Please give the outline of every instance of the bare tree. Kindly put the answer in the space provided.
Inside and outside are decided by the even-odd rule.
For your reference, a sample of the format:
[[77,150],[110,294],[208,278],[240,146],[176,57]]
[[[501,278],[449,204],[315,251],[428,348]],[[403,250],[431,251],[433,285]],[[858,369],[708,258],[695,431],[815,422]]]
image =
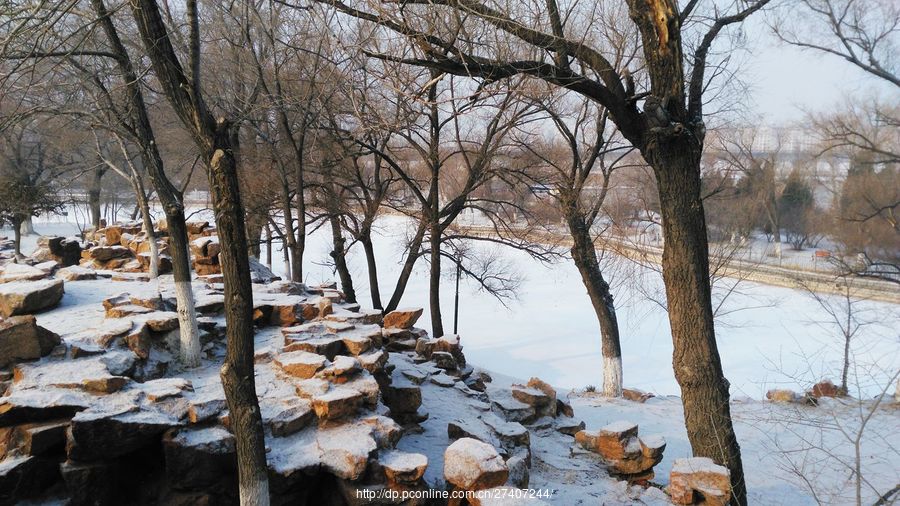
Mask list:
[[150,58],[154,72],[175,112],[191,135],[205,162],[213,198],[217,227],[222,246],[221,262],[225,285],[225,308],[227,331],[227,353],[221,376],[236,439],[241,505],[269,505],[269,492],[263,428],[255,387],[252,300],[246,232],[243,223],[244,216],[237,176],[238,144],[235,124],[223,118],[216,119],[206,105],[201,86],[201,43],[197,1],[188,1],[186,5],[188,24],[188,67],[183,66],[170,40],[169,32],[155,0],[132,0],[129,5],[138,27],[143,47]]
[[[643,45],[643,68],[651,85],[646,93],[637,91],[629,74],[618,70],[602,53],[591,47],[588,37],[567,32],[555,1],[537,3],[541,6],[503,6],[477,0],[425,0],[390,3],[364,2],[358,8],[337,0],[321,0],[346,14],[406,36],[413,44],[403,53],[386,53],[376,46],[371,52],[381,58],[426,67],[452,74],[494,81],[520,75],[531,76],[586,96],[604,106],[624,137],[636,147],[653,168],[658,181],[665,239],[663,261],[670,320],[675,345],[674,358],[675,373],[682,390],[687,430],[695,455],[709,457],[731,469],[735,503],[746,504],[746,493],[738,445],[730,417],[728,382],[724,379],[716,345],[708,273],[708,248],[700,185],[700,160],[705,132],[703,120],[703,92],[707,86],[707,57],[717,36],[728,26],[741,22],[769,2],[738,2],[731,14],[691,23],[698,1],[690,1],[682,10],[672,1],[628,0],[630,16],[640,33]],[[692,56],[685,53],[682,26],[704,27]],[[483,33],[497,38],[489,44],[460,34]],[[533,12],[550,12],[551,20],[535,20]],[[422,15],[444,13],[437,23]],[[573,1],[569,13],[579,5]],[[643,112],[637,106],[643,99]]]

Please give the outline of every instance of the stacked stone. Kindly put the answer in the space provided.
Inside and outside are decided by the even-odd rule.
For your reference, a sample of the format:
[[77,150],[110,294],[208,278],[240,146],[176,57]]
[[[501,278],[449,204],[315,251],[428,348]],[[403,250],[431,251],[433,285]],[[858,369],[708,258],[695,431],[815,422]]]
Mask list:
[[576,433],[575,438],[577,445],[585,450],[598,454],[608,466],[611,474],[618,476],[631,482],[646,482],[653,478],[653,467],[661,461],[666,444],[662,437],[654,436],[643,438],[638,438],[638,425],[625,421],[609,424],[598,431],[582,430]]
[[728,469],[714,463],[711,459],[703,457],[675,459],[670,475],[670,482],[668,490],[672,503],[682,505],[701,504],[711,506],[723,506],[729,503],[732,492],[730,482],[730,473]]

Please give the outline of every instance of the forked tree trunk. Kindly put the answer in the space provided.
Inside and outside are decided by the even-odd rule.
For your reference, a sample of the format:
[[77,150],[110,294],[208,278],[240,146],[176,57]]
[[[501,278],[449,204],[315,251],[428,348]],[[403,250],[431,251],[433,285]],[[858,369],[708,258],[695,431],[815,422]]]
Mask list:
[[237,138],[228,122],[219,121],[216,126],[216,136],[208,162],[210,187],[212,192],[216,223],[222,249],[220,257],[225,287],[225,306],[227,347],[226,360],[220,372],[236,442],[239,478],[240,502],[244,505],[269,505],[269,493],[264,434],[255,385],[254,363],[253,297],[250,277],[247,241],[243,220],[245,216],[240,197],[236,158]]
[[581,217],[570,210],[566,219],[573,242],[571,250],[573,261],[578,269],[583,283],[586,288],[600,326],[603,362],[603,395],[610,397],[621,397],[623,389],[623,372],[619,331],[613,298],[608,284],[602,274],[589,228]]
[[402,268],[397,280],[392,296],[383,312],[386,314],[397,309],[404,293],[416,262],[418,260],[426,228],[424,224],[420,221],[415,234],[407,249],[406,257]]
[[356,296],[351,273],[350,272],[346,260],[345,240],[343,235],[340,221],[336,213],[332,212],[329,216],[329,222],[332,234],[333,248],[330,254],[334,261],[341,283],[341,289],[347,302],[356,303]]
[[685,146],[669,140],[665,148],[646,150],[644,154],[656,171],[663,224],[664,248],[662,263],[669,318],[674,345],[673,362],[675,376],[681,388],[687,432],[694,455],[711,458],[730,469],[735,503],[746,504],[746,492],[739,445],[734,432],[730,414],[729,385],[723,374],[715,337],[709,275],[708,248],[705,220],[700,188],[699,156]]
[[[184,210],[179,193],[165,173],[163,161],[159,152],[141,89],[141,83],[133,66],[128,52],[121,40],[103,0],[91,0],[92,4],[112,50],[117,55],[116,63],[123,75],[127,95],[134,122],[133,126],[141,149],[141,157],[162,205],[167,220],[169,237],[169,248],[173,269],[180,337],[180,360],[187,367],[194,367],[200,364],[200,348],[199,331],[191,282],[191,272]],[[160,26],[164,29],[160,19]]]

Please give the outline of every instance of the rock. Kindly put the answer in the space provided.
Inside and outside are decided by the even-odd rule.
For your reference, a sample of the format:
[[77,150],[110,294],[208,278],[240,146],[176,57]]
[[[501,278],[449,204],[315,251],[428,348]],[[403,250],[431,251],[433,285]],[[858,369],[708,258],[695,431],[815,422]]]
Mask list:
[[430,378],[431,383],[432,383],[445,388],[453,387],[457,381],[456,379],[442,372],[441,373],[433,375]]
[[173,488],[181,490],[200,490],[225,482],[230,478],[236,481],[236,445],[234,436],[220,426],[195,429],[173,429],[167,432],[162,439],[165,458],[165,464],[167,481]]
[[362,369],[358,360],[352,357],[339,355],[328,365],[317,373],[316,376],[325,379],[334,383],[345,383]]
[[316,396],[324,394],[328,392],[331,386],[329,382],[319,378],[312,378],[305,380],[299,381],[295,383],[295,387],[297,395],[302,398],[310,399]]
[[452,440],[467,438],[475,439],[482,442],[493,445],[499,445],[499,442],[490,431],[482,422],[475,420],[466,420],[458,419],[448,423],[447,430],[448,437]]
[[554,427],[559,432],[571,436],[575,436],[580,431],[585,430],[585,423],[582,421],[577,421],[572,418],[559,418],[554,421]]
[[61,237],[52,237],[47,239],[47,247],[54,260],[64,267],[75,266],[79,263],[81,256],[81,245],[76,239],[68,239]]
[[654,397],[654,394],[641,391],[642,390],[634,389],[624,388],[622,394],[623,398],[632,401],[636,402],[643,403],[648,399]]
[[175,377],[173,378],[164,378],[146,381],[138,386],[144,392],[145,398],[151,402],[158,402],[168,398],[181,396],[184,392],[193,390],[192,384],[189,380],[182,378]]
[[149,326],[143,323],[138,323],[129,334],[125,336],[125,342],[129,349],[139,358],[146,361],[149,358],[151,349],[151,339]]
[[507,459],[506,464],[509,470],[508,484],[520,489],[527,489],[530,479],[530,474],[529,470],[530,464],[528,453],[524,451],[520,451]]
[[71,460],[87,462],[110,459],[130,453],[158,441],[161,435],[167,430],[181,424],[178,420],[163,413],[137,409],[135,405],[111,412],[92,410],[82,411],[73,417],[68,446],[68,455]]
[[284,401],[272,401],[261,404],[261,411],[264,424],[268,426],[275,437],[284,437],[296,433],[310,424],[315,418],[310,402],[304,399],[292,398]]
[[513,398],[499,397],[492,400],[492,406],[504,416],[505,420],[521,422],[527,422],[535,417],[535,411],[532,407]]
[[126,304],[122,305],[113,306],[106,310],[105,315],[108,318],[124,318],[130,316],[148,314],[153,312],[154,310],[143,306],[132,304]]
[[376,350],[357,356],[357,358],[362,368],[371,373],[375,373],[375,372],[383,369],[388,359],[388,354],[383,350]]
[[643,441],[637,437],[638,429],[637,424],[622,421],[610,424],[597,431],[581,430],[575,434],[576,443],[585,449],[599,454],[615,474],[626,475],[639,475],[650,470],[661,461],[666,444],[664,439],[660,437],[650,437]]
[[84,389],[91,392],[102,393],[107,394],[119,391],[127,385],[130,380],[126,377],[109,375],[93,378],[89,378],[82,381]]
[[507,480],[509,472],[506,464],[493,446],[470,438],[463,438],[454,442],[444,452],[444,476],[447,481],[462,490],[480,490],[490,488],[504,484]]
[[72,506],[104,505],[109,504],[125,504],[131,490],[126,490],[127,486],[123,484],[123,475],[125,471],[116,460],[88,463],[67,461],[59,465],[69,500],[68,504]]
[[69,424],[68,420],[59,420],[50,422],[23,424],[15,427],[12,432],[11,439],[19,454],[30,456],[40,456],[60,452],[65,449],[66,435],[66,430]]
[[355,356],[358,356],[367,351],[372,347],[372,341],[368,337],[361,335],[350,335],[348,336],[342,336],[342,342],[349,353]]
[[385,404],[390,408],[392,413],[415,413],[422,404],[422,397],[421,388],[411,382],[403,380],[395,380],[392,384],[386,387],[383,392]]
[[205,397],[191,400],[188,412],[188,420],[193,424],[201,423],[214,418],[227,409],[227,406],[224,397]]
[[790,390],[784,389],[773,389],[767,391],[766,398],[773,402],[784,403],[791,403],[796,402],[800,399],[800,395]]
[[409,453],[395,450],[384,453],[380,458],[379,461],[383,468],[389,485],[394,488],[400,485],[408,486],[414,484],[420,480],[424,474],[428,464],[428,460],[425,455],[417,453]]
[[705,505],[714,506],[725,506],[731,498],[730,471],[726,468],[715,464],[711,459],[703,457],[675,459],[670,475],[670,481],[668,492],[673,503],[686,505],[701,502]]
[[0,283],[23,282],[40,280],[48,277],[48,272],[36,267],[25,264],[10,263],[5,265],[0,273]]
[[312,378],[318,372],[324,368],[328,362],[327,358],[324,356],[304,351],[293,351],[277,355],[274,361],[275,365],[280,368],[288,375],[304,379]]
[[30,315],[16,316],[0,321],[0,367],[4,367],[17,361],[38,359],[49,354],[61,341],[58,335],[38,325],[34,316]]
[[557,413],[561,414],[567,417],[574,417],[574,411],[570,403],[566,399],[557,398]]
[[530,447],[530,433],[525,427],[516,422],[508,422],[499,418],[495,415],[489,413],[481,417],[483,422],[492,429],[494,433],[505,447],[510,448],[518,446]]
[[817,399],[824,397],[841,397],[846,395],[846,392],[843,392],[840,387],[834,385],[832,381],[826,379],[814,385],[808,394],[811,397]]
[[19,456],[5,459],[0,464],[0,504],[17,504],[40,494],[52,486],[59,478],[58,462],[52,459],[30,456]]
[[554,391],[552,397],[547,395],[544,391],[531,387],[520,385],[513,385],[511,389],[512,397],[517,400],[532,407],[538,415],[545,416],[556,416],[556,397]]
[[452,354],[448,352],[440,352],[436,351],[431,354],[431,359],[437,367],[446,370],[455,370],[458,368],[458,364],[456,360]]
[[72,281],[93,280],[97,277],[96,272],[92,269],[74,265],[67,267],[65,267],[56,272],[56,276],[66,281]]
[[384,328],[389,329],[408,329],[412,328],[423,313],[423,308],[404,308],[395,310],[384,316],[383,323]]
[[316,414],[319,419],[326,422],[350,416],[356,413],[360,406],[364,398],[363,394],[355,390],[348,388],[335,388],[329,392],[312,397],[312,404]]
[[324,468],[339,477],[348,480],[357,480],[365,473],[369,460],[379,448],[372,434],[372,426],[367,424],[349,424],[329,429],[319,430],[316,441],[321,451],[321,463]]
[[89,250],[89,254],[91,259],[101,262],[107,262],[114,259],[129,258],[134,255],[128,248],[121,246],[102,246],[100,247],[96,247]]
[[26,314],[34,314],[44,310],[52,308],[59,304],[64,292],[64,281],[47,279],[36,281],[7,283],[0,285],[0,314],[4,317]]
[[341,338],[334,336],[327,336],[310,338],[296,339],[291,338],[288,333],[285,338],[285,346],[283,350],[286,352],[303,351],[319,354],[324,356],[330,360],[334,360],[336,356],[344,351],[344,344]]

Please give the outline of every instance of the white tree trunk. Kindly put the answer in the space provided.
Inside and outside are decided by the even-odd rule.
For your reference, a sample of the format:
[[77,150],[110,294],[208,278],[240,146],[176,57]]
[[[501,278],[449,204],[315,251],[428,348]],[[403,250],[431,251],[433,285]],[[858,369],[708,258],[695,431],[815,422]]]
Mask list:
[[623,380],[622,361],[621,356],[617,357],[604,357],[603,380],[603,392],[606,397],[621,397],[623,392]]
[[25,221],[22,222],[20,229],[22,235],[35,235],[36,233],[34,229],[32,217],[28,217]]
[[153,237],[150,241],[150,265],[148,273],[151,279],[156,279],[159,275],[159,248],[157,240]]
[[241,487],[239,493],[240,506],[269,506],[270,502],[269,485],[267,480],[260,480],[254,484],[254,486]]
[[191,283],[187,281],[176,281],[175,286],[178,318],[180,326],[180,357],[182,364],[186,367],[195,367],[200,365],[200,347],[199,330]]

